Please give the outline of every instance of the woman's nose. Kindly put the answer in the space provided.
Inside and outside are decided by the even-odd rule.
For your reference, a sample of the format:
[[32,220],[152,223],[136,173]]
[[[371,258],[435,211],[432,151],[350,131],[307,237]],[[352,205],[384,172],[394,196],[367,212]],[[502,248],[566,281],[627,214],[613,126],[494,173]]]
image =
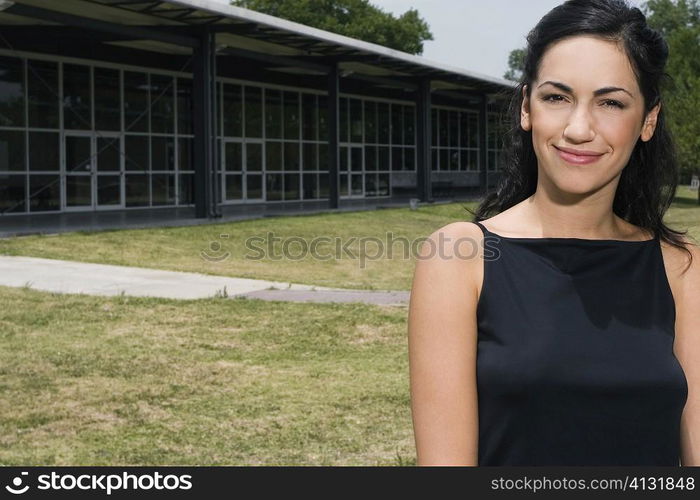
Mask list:
[[585,105],[577,105],[572,111],[569,117],[567,125],[564,130],[564,137],[574,142],[584,142],[592,140],[595,136],[592,118],[589,111]]

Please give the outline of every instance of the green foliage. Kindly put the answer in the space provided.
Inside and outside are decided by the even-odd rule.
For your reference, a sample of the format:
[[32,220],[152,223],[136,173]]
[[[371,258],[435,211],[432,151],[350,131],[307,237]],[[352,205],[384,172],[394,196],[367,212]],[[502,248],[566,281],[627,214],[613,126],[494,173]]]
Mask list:
[[510,80],[514,81],[518,81],[521,77],[524,70],[525,58],[526,53],[525,49],[515,49],[510,52],[508,60],[508,66],[509,68],[504,75],[504,78]]
[[669,59],[666,70],[672,79],[672,84],[665,92],[665,102],[669,124],[678,152],[682,183],[689,183],[691,175],[700,172],[698,161],[700,157],[700,120],[696,112],[700,108],[700,3],[696,0],[649,0],[644,6],[649,24],[663,34],[669,46]]
[[413,54],[422,54],[424,41],[434,39],[428,25],[420,16],[417,10],[411,8],[398,17],[386,12],[364,0],[232,0],[232,5],[246,8],[317,28]]

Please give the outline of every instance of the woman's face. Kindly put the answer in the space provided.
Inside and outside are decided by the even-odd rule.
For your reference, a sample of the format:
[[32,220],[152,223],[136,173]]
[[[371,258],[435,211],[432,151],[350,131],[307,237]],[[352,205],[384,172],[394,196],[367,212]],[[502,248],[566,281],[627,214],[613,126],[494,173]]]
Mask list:
[[[547,50],[541,60],[537,80],[533,82],[530,97],[524,96],[521,112],[521,125],[524,130],[531,130],[533,145],[538,161],[538,171],[540,180],[554,185],[563,191],[575,194],[590,194],[603,189],[614,194],[622,171],[626,165],[638,139],[646,141],[652,137],[659,108],[658,104],[645,118],[643,98],[627,56],[615,43],[588,36],[577,36],[558,41]],[[562,155],[562,148],[590,155]]]

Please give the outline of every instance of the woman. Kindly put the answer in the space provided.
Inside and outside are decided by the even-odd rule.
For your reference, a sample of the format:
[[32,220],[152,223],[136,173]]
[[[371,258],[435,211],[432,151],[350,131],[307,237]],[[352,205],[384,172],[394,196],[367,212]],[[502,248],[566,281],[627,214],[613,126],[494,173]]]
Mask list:
[[699,246],[664,225],[662,219],[676,192],[677,168],[659,89],[669,49],[660,35],[648,27],[643,13],[619,0],[571,0],[550,11],[529,34],[524,74],[511,102],[510,158],[496,189],[478,208],[474,222],[453,222],[432,233],[422,247],[416,265],[409,309],[409,358],[413,418],[418,465],[700,465],[700,257]]

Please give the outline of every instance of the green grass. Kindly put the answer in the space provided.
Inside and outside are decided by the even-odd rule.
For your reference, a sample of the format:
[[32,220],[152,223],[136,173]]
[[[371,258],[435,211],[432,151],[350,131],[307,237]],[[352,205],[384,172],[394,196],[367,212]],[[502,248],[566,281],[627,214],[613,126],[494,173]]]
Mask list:
[[[470,214],[462,207],[475,205],[455,203],[420,208],[414,212],[406,208],[356,212],[280,217],[185,227],[64,233],[50,236],[38,235],[0,239],[0,254],[29,256],[204,273],[209,274],[290,282],[333,287],[382,290],[409,290],[418,246],[422,239],[443,225],[458,220],[471,220]],[[317,251],[322,258],[329,254],[334,258],[323,260],[315,258],[308,252],[302,260],[293,259],[304,250],[298,243],[293,243],[292,237],[303,238],[309,247],[314,238],[326,237],[331,239],[331,243],[320,242]],[[246,240],[255,245],[266,246],[248,238],[259,237],[269,241],[268,233],[279,240],[274,247],[274,252],[261,259],[252,259],[258,252],[246,248]],[[366,252],[361,251],[359,238],[379,238],[384,248],[381,259],[361,261],[361,256],[377,255],[378,245],[369,240],[364,245]],[[336,260],[335,239],[342,245],[351,242],[348,247],[354,258],[340,250]],[[390,259],[386,243],[391,234],[396,241]],[[215,258],[230,253],[229,257],[219,262],[203,258],[202,251]],[[280,258],[284,241],[292,258]],[[397,239],[406,238],[406,245]],[[220,234],[227,234],[229,238],[221,238]]]
[[[0,254],[29,256],[193,272],[218,275],[300,283],[312,285],[377,290],[410,290],[417,250],[421,241],[436,229],[451,222],[472,219],[465,207],[476,209],[475,201],[419,207],[415,212],[407,208],[385,209],[370,211],[262,218],[254,220],[183,227],[65,233],[49,236],[38,235],[0,239]],[[689,229],[689,234],[700,241],[700,207],[697,203],[697,193],[681,186],[675,202],[665,218],[672,228]],[[309,245],[320,237],[330,238],[316,248],[322,260],[311,255]],[[342,248],[336,252],[336,241],[342,246],[349,242],[349,256]],[[280,239],[272,245],[273,253],[266,251],[272,237]],[[306,241],[307,251],[297,242],[293,242],[292,237]],[[391,237],[395,241],[391,255],[387,247]],[[254,258],[262,254],[252,246],[265,249],[264,258]],[[219,261],[206,256],[213,257],[229,256]],[[285,258],[282,251],[285,244],[288,250]]]
[[405,308],[349,304],[317,304],[274,302],[249,299],[207,299],[195,301],[54,294],[23,288],[0,287],[0,450],[0,465],[395,465],[415,463],[408,388]]

